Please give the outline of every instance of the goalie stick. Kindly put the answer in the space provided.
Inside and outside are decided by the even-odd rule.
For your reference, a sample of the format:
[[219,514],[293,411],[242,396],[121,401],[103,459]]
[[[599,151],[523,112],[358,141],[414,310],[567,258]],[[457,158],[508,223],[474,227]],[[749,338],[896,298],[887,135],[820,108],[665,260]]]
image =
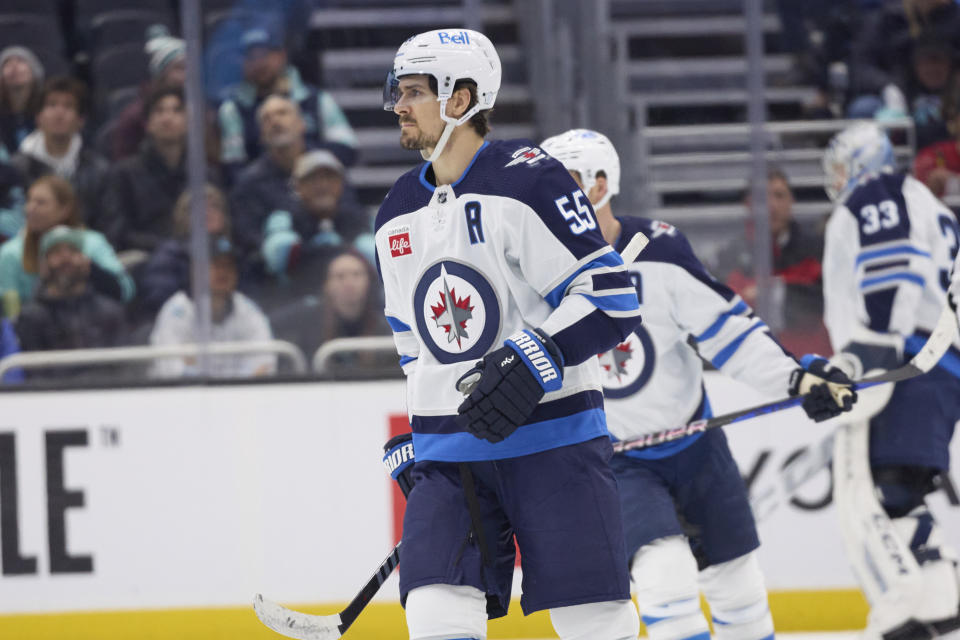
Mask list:
[[[804,396],[797,396],[767,403],[707,419],[698,420],[681,427],[664,430],[637,438],[613,443],[615,454],[662,444],[712,429],[791,408],[800,405]],[[906,364],[896,369],[862,379],[853,386],[859,390],[886,383],[903,381],[924,374],[934,367],[950,346],[957,334],[957,322],[950,304],[942,310],[935,329],[918,353]]]
[[334,640],[341,637],[352,624],[390,575],[399,562],[399,541],[368,581],[345,609],[338,614],[324,616],[307,614],[289,609],[265,598],[260,594],[256,595],[253,606],[257,616],[263,624],[272,630],[287,637],[302,640]]
[[[399,551],[400,543],[398,543],[369,580],[346,608],[338,614],[323,616],[304,613],[289,609],[258,594],[254,597],[254,609],[261,622],[270,629],[282,635],[299,640],[334,640],[341,637],[356,619],[399,563]],[[631,239],[620,255],[625,264],[631,264],[649,243],[649,237],[638,231]]]

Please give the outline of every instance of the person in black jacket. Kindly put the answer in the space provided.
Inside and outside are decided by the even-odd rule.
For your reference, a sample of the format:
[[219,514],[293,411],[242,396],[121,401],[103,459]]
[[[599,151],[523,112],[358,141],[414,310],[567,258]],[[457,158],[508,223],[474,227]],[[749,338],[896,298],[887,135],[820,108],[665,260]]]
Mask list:
[[[125,342],[126,331],[123,305],[96,291],[89,285],[90,260],[83,252],[84,237],[81,231],[60,225],[44,234],[40,244],[41,268],[41,285],[36,294],[23,308],[15,326],[22,351],[35,351],[119,346]],[[32,370],[27,374],[30,379],[75,377],[85,372],[84,368],[56,368],[48,371]]]
[[137,155],[122,161],[115,166],[110,176],[106,192],[104,212],[100,223],[101,229],[118,251],[138,250],[150,253],[163,242],[173,237],[173,220],[172,213],[175,201],[187,184],[185,159],[187,127],[183,88],[167,86],[152,93],[146,104],[146,137]]
[[24,177],[27,184],[33,183],[37,178],[50,174],[55,174],[69,181],[76,191],[79,198],[82,218],[89,226],[96,227],[96,220],[102,206],[103,190],[109,168],[107,160],[84,143],[81,133],[85,120],[87,105],[87,90],[83,83],[73,78],[62,76],[50,78],[44,85],[40,111],[36,115],[37,129],[25,137],[10,162]]

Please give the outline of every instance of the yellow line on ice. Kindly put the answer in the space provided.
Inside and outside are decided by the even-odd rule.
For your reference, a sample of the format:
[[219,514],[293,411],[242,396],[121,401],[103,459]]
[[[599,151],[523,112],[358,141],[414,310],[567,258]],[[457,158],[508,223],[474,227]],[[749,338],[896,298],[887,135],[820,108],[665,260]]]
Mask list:
[[[262,626],[256,618],[251,607],[186,609],[18,615],[0,615],[0,638],[22,640],[275,640],[280,637]],[[833,590],[829,591],[782,591],[770,593],[770,606],[778,631],[819,631],[858,629],[864,626],[868,607],[858,590]],[[405,640],[407,636],[402,608],[395,603],[371,603],[347,633],[346,640]],[[539,612],[524,618],[516,601],[507,617],[489,622],[489,639],[555,637],[547,612]],[[344,605],[294,606],[298,610],[316,614],[330,614],[342,609]]]

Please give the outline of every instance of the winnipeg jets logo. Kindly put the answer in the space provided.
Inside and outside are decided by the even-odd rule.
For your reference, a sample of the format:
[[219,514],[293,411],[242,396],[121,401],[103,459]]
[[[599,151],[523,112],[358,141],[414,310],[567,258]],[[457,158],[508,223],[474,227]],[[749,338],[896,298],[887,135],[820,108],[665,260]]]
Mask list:
[[641,326],[628,336],[626,340],[610,350],[599,355],[602,382],[605,396],[614,399],[632,395],[640,391],[649,381],[652,375],[656,359],[653,341],[645,328]]
[[471,295],[464,298],[458,298],[455,289],[449,286],[446,270],[442,268],[441,277],[443,289],[439,293],[440,299],[438,303],[430,306],[433,313],[433,319],[438,327],[442,327],[446,333],[448,343],[456,341],[458,346],[462,346],[462,339],[468,339],[467,323],[473,316],[472,312],[474,307],[470,303]]
[[444,260],[429,267],[420,275],[414,294],[414,304],[417,332],[432,355],[441,363],[446,364],[480,358],[492,347],[500,331],[501,314],[499,301],[493,288],[484,275],[471,266],[451,260]]
[[546,157],[544,153],[537,147],[522,147],[512,154],[513,159],[503,166],[508,167],[524,163],[533,166]]
[[600,355],[601,368],[605,373],[607,378],[615,379],[617,382],[621,382],[628,373],[626,364],[633,357],[633,348],[629,341],[620,344],[611,350],[605,353]]

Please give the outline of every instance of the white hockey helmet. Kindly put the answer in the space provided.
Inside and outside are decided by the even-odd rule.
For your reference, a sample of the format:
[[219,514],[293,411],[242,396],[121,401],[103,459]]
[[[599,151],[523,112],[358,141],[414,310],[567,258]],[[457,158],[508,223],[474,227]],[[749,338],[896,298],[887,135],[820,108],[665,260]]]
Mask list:
[[[447,124],[434,152],[427,160],[432,161],[439,156],[454,127],[464,124],[480,111],[493,108],[501,83],[501,63],[493,43],[483,34],[473,30],[452,28],[426,32],[411,37],[400,46],[385,84],[383,106],[385,110],[393,110],[399,98],[398,86],[400,77],[408,75],[431,75],[436,81],[441,117]],[[458,119],[446,115],[446,102],[452,95],[456,81],[471,80],[477,85],[477,103]]]
[[559,161],[570,171],[576,171],[580,176],[584,191],[589,192],[595,184],[598,173],[603,172],[607,180],[607,192],[599,202],[592,203],[595,209],[603,207],[611,198],[619,193],[620,179],[620,162],[616,149],[608,138],[601,133],[586,129],[572,129],[543,141],[541,148]]
[[827,147],[823,157],[824,187],[831,200],[837,203],[843,203],[861,180],[870,175],[893,172],[895,165],[895,161],[892,145],[885,132],[873,122],[863,121],[851,125],[833,137]]

